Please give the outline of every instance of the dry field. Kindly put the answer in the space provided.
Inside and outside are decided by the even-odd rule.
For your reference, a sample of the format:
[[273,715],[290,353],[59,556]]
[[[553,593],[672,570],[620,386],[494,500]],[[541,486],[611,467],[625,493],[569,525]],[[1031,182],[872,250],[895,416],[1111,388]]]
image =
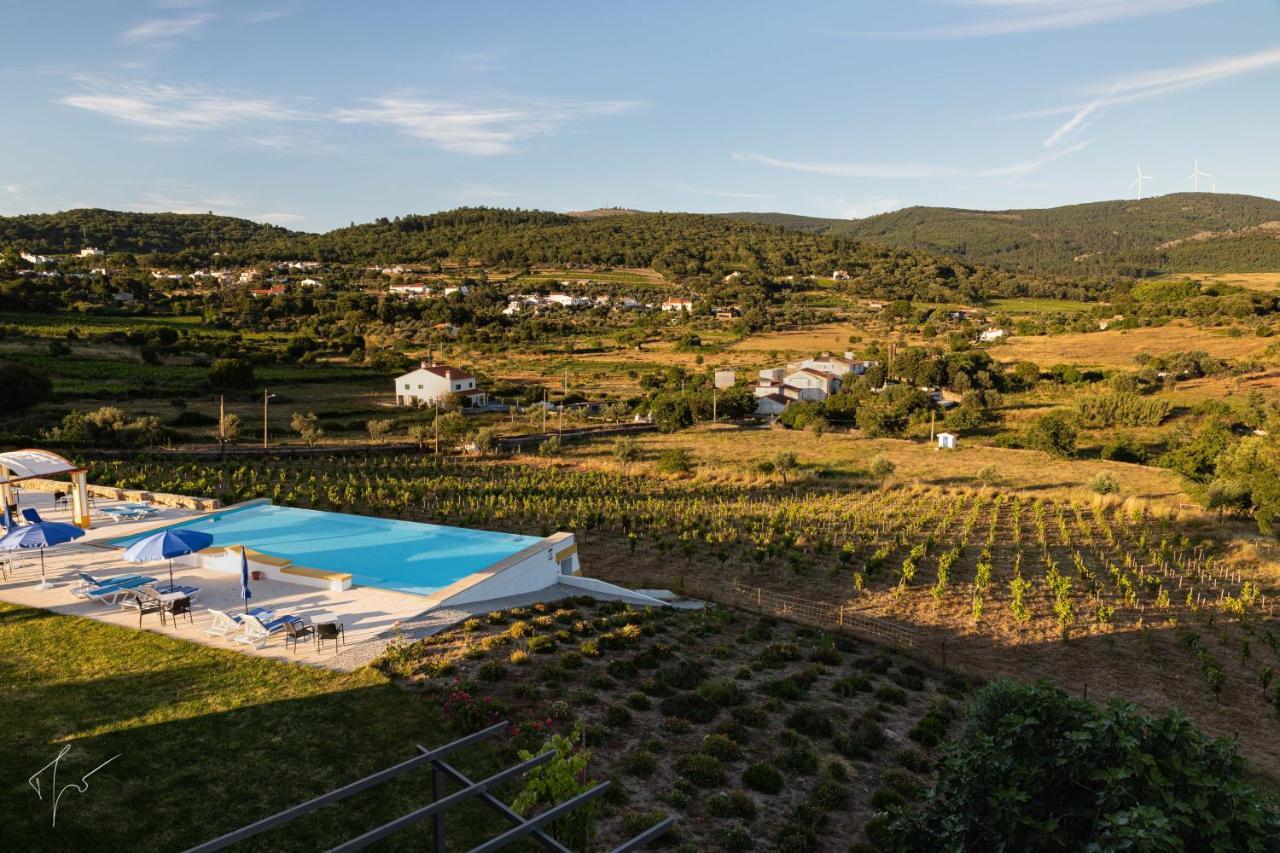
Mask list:
[[1043,367],[1066,363],[1089,367],[1137,369],[1135,357],[1144,352],[1156,355],[1172,352],[1202,350],[1213,356],[1226,359],[1258,358],[1273,342],[1269,339],[1249,335],[1230,337],[1220,331],[1200,328],[1182,322],[1161,327],[1042,336],[1014,336],[1006,343],[993,347],[990,351],[993,357],[1004,362],[1031,361]]
[[1280,290],[1280,272],[1261,272],[1258,273],[1188,273],[1170,277],[1176,280],[1190,279],[1199,281],[1205,285],[1216,284],[1229,285],[1262,292],[1273,293]]

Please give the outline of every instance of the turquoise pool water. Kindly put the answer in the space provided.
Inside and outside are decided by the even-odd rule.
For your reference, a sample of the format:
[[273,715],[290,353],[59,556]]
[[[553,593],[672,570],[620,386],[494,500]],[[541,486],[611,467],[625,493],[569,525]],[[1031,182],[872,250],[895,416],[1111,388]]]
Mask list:
[[[213,535],[215,545],[242,545],[268,555],[288,559],[300,566],[353,574],[353,584],[377,587],[424,595],[449,585],[541,541],[536,537],[270,505],[258,505],[170,525],[197,530]],[[126,547],[151,532],[112,540],[112,544]]]

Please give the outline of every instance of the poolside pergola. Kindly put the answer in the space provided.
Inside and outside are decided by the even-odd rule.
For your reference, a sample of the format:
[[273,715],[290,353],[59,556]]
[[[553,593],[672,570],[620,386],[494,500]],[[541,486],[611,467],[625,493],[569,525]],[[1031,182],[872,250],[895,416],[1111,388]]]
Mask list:
[[65,474],[70,475],[70,492],[72,503],[72,522],[85,530],[91,527],[86,478],[86,471],[63,457],[47,451],[35,449],[25,449],[0,453],[0,500],[4,500],[3,506],[13,505],[13,486],[25,480],[58,476]]

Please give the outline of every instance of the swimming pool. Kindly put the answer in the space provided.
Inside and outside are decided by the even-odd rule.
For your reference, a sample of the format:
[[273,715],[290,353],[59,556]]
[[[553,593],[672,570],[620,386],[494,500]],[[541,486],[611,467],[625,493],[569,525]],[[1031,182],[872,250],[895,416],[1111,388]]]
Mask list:
[[[425,595],[447,586],[542,541],[537,537],[262,504],[168,525],[202,531],[213,536],[215,546],[242,545],[270,556],[287,559],[302,567],[350,573],[355,584]],[[163,527],[110,541],[123,548]]]

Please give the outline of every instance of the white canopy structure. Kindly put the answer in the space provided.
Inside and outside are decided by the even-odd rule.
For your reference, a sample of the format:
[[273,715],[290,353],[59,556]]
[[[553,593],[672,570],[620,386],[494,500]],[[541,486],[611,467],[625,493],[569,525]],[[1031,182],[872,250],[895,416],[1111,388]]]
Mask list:
[[90,527],[85,470],[61,456],[47,451],[34,449],[0,452],[0,497],[6,507],[14,504],[12,488],[13,484],[29,479],[50,477],[67,474],[71,476],[71,489],[73,522],[86,530]]

